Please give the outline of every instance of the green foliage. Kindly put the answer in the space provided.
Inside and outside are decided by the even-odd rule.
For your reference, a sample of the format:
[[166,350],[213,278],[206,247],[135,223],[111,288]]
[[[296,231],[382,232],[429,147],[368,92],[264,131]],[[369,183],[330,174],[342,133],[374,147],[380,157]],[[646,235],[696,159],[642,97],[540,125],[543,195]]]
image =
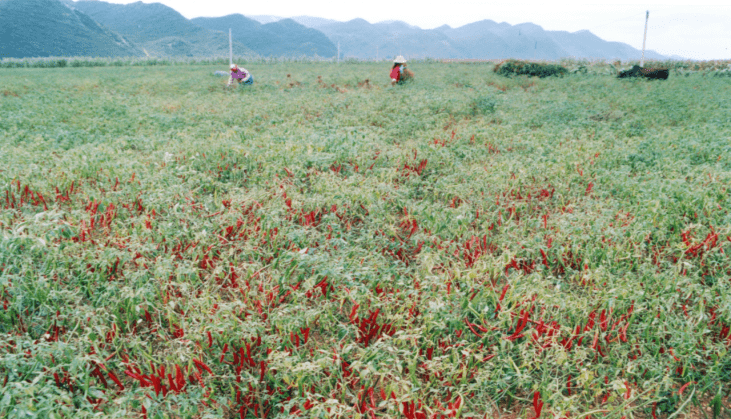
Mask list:
[[474,99],[473,100],[470,105],[472,115],[483,114],[491,114],[495,112],[497,104],[497,102],[493,96],[481,96]]
[[519,75],[524,75],[532,77],[537,77],[541,78],[553,76],[563,77],[561,76],[568,74],[568,70],[563,66],[556,64],[532,62],[515,60],[507,60],[496,65],[493,70],[496,73],[508,77]]
[[600,409],[610,417],[682,414],[695,403],[724,418],[731,371],[728,353],[731,331],[731,261],[731,201],[730,106],[727,79],[694,73],[659,83],[623,83],[608,74],[607,64],[586,65],[588,73],[562,78],[505,78],[490,71],[492,64],[469,65],[411,61],[415,82],[391,88],[387,63],[336,63],[267,59],[245,62],[257,81],[251,86],[229,90],[213,72],[228,67],[225,58],[141,61],[64,58],[49,60],[11,60],[23,68],[3,68],[0,84],[0,417],[81,417],[403,417],[438,414],[450,417],[538,416],[534,406],[544,403],[542,417],[576,417]]
[[[76,68],[83,67],[103,67],[112,66],[116,67],[131,66],[158,66],[215,64],[223,66],[228,66],[229,57],[178,57],[156,58],[116,58],[72,57],[60,58],[56,57],[34,58],[13,58],[0,60],[0,68],[54,68],[67,66]],[[245,56],[235,56],[234,60],[240,63],[255,62],[259,63],[270,62],[318,62],[312,58],[269,58],[265,59],[257,57]]]

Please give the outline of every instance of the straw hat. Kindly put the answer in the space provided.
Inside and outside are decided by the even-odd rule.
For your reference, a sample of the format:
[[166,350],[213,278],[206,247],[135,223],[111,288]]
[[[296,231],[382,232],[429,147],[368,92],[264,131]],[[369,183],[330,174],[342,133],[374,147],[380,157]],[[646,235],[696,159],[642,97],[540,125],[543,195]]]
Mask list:
[[394,63],[397,64],[402,64],[406,63],[406,60],[401,54],[394,59]]
[[231,64],[230,67],[231,70],[237,69],[238,68],[236,64]]

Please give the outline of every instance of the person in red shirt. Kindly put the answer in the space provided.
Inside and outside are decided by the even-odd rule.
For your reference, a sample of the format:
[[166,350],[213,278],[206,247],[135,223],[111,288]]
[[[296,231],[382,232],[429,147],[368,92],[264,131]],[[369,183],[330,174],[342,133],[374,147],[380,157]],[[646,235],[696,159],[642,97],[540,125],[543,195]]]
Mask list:
[[399,55],[394,59],[394,63],[390,74],[391,80],[391,85],[402,84],[413,77],[413,72],[406,68],[406,61],[403,56]]

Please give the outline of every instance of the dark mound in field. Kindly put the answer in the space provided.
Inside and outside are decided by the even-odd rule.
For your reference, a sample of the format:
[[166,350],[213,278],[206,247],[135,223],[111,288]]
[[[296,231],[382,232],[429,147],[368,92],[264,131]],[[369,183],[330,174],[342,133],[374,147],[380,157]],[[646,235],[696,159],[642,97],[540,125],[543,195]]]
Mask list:
[[552,76],[561,76],[568,74],[568,70],[560,65],[554,64],[540,63],[516,60],[507,60],[496,65],[493,71],[498,74],[508,77],[516,75],[523,75],[542,78]]
[[620,78],[630,78],[643,77],[649,79],[659,79],[664,80],[668,79],[669,75],[669,69],[646,68],[642,68],[638,65],[634,65],[631,69],[620,72],[617,77]]

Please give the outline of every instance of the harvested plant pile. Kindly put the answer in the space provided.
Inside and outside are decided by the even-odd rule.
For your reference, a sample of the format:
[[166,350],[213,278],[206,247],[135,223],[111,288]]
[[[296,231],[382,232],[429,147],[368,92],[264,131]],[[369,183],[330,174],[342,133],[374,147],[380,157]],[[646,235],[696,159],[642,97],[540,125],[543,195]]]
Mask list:
[[495,66],[493,70],[496,73],[508,77],[520,75],[543,78],[553,76],[562,76],[568,74],[568,70],[563,66],[556,64],[545,63],[516,60],[511,59],[500,63]]
[[642,78],[651,79],[666,80],[669,76],[669,70],[666,68],[642,68],[638,65],[634,65],[631,69],[620,71],[617,77],[620,78]]

